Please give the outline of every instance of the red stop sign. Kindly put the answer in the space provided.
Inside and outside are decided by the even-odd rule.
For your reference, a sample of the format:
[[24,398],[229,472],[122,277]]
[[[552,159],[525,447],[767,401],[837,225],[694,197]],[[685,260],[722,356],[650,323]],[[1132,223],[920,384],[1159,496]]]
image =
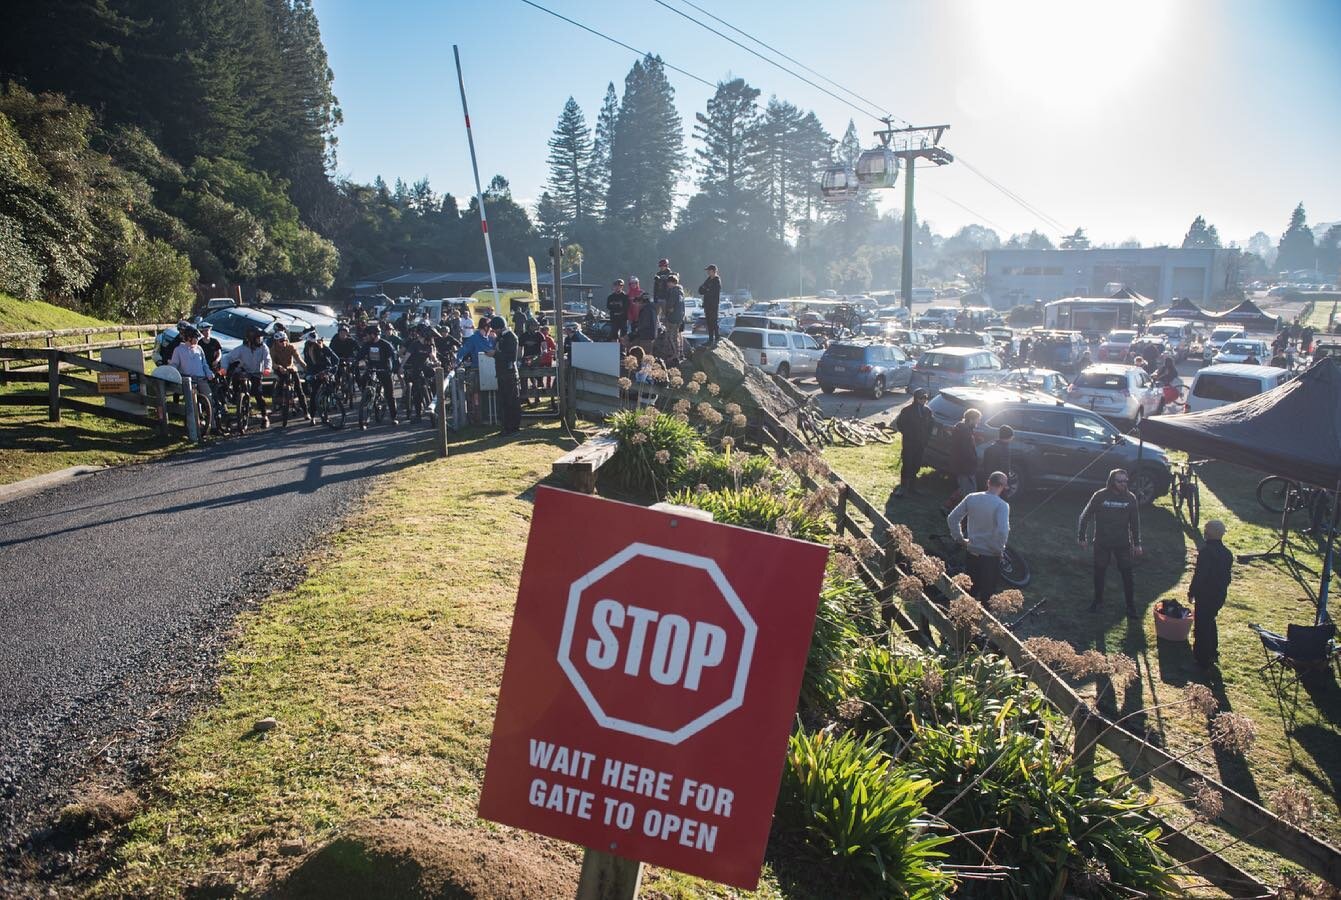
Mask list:
[[480,805],[482,817],[750,889],[757,883],[811,633],[827,549],[821,546],[548,488],[538,490]]

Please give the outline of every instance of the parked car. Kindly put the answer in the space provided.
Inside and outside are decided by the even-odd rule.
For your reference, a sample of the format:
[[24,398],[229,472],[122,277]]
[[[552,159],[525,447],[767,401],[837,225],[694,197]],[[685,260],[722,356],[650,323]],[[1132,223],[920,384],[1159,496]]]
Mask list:
[[1032,391],[1063,399],[1070,384],[1069,379],[1061,372],[1050,369],[1030,367],[1028,368],[1015,368],[1004,371],[998,375],[994,383],[999,386],[1020,391]]
[[[305,329],[297,330],[300,323],[291,316],[250,307],[230,307],[217,310],[201,319],[196,320],[196,324],[207,321],[212,327],[214,337],[219,341],[224,353],[228,352],[241,344],[247,331],[254,327],[261,330],[268,341],[278,327],[283,326],[286,331],[297,332],[300,336],[295,343],[301,349]],[[177,340],[178,330],[173,325],[160,333],[156,339],[152,357],[156,364],[165,366],[169,362],[163,351]]]
[[1111,330],[1100,342],[1094,354],[1094,359],[1098,362],[1125,362],[1127,354],[1137,336],[1136,330]]
[[814,374],[823,351],[816,339],[805,333],[784,331],[753,327],[737,327],[730,333],[730,341],[738,347],[748,363],[785,378]]
[[1252,357],[1256,358],[1259,364],[1268,362],[1271,358],[1270,347],[1266,341],[1258,339],[1238,338],[1228,340],[1222,345],[1220,350],[1213,358],[1214,364],[1244,363]]
[[883,337],[886,342],[893,343],[914,358],[920,357],[921,353],[932,348],[933,344],[929,336],[922,332],[903,328],[896,328],[886,325]]
[[734,328],[762,328],[772,330],[799,331],[797,320],[792,317],[752,312],[742,312],[735,316]]
[[1341,358],[1341,342],[1334,337],[1325,336],[1321,336],[1315,339],[1312,354],[1312,361],[1314,362],[1330,356]]
[[1065,372],[1073,373],[1077,371],[1083,354],[1089,347],[1080,331],[1048,330],[1033,331],[1028,335],[1032,341],[1029,362],[1040,367],[1052,368]]
[[879,399],[890,389],[907,386],[911,377],[913,363],[906,353],[896,346],[880,343],[835,342],[826,349],[818,364],[816,377],[822,391],[827,394],[839,388],[866,392],[875,399]]
[[925,458],[927,464],[944,471],[949,463],[950,432],[968,407],[978,408],[983,415],[974,435],[980,448],[993,441],[1001,425],[1009,425],[1016,431],[1011,456],[1015,470],[1009,474],[1018,491],[1067,486],[1092,490],[1104,486],[1109,470],[1124,467],[1132,476],[1131,488],[1143,505],[1168,492],[1172,474],[1165,450],[1150,443],[1139,445],[1095,413],[1043,394],[992,387],[954,387],[943,391],[929,403],[933,424]]
[[290,321],[299,327],[305,324],[309,330],[329,341],[338,334],[339,322],[338,317],[321,313],[306,307],[292,307],[273,305],[261,307],[264,311],[273,313],[281,317],[289,317]]
[[1214,328],[1209,337],[1203,344],[1203,360],[1210,363],[1219,351],[1227,340],[1246,338],[1246,331],[1243,325],[1221,325]]
[[1174,354],[1176,360],[1181,361],[1187,357],[1189,349],[1196,336],[1196,327],[1191,321],[1172,319],[1165,319],[1154,322],[1147,327],[1146,332],[1148,336],[1162,337],[1170,352]]
[[1075,405],[1097,412],[1110,420],[1137,425],[1147,416],[1152,415],[1159,410],[1163,390],[1155,385],[1151,376],[1138,366],[1114,364],[1098,364],[1087,368],[1078,375],[1068,388],[1066,400]]
[[980,332],[956,330],[947,330],[940,333],[940,346],[981,348],[990,350],[994,348],[994,343],[990,335]]
[[1187,399],[1187,412],[1196,412],[1211,409],[1261,394],[1278,386],[1290,378],[1288,370],[1264,365],[1227,364],[1214,364],[1200,369],[1193,378]]
[[954,347],[940,347],[922,354],[915,366],[908,387],[910,392],[920,387],[934,393],[947,387],[971,385],[975,378],[993,377],[1005,368],[996,353],[978,348]]

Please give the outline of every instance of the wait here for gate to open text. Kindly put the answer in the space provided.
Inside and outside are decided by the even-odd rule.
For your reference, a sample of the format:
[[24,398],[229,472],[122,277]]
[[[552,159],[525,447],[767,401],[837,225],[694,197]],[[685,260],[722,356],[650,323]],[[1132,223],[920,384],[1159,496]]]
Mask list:
[[[711,854],[715,849],[719,827],[693,815],[730,819],[735,794],[731,789],[692,779],[663,772],[611,758],[599,758],[596,754],[531,738],[529,753],[530,766],[552,775],[565,776],[592,787],[574,786],[538,776],[531,781],[527,799],[532,806],[630,831],[637,829],[641,834]],[[680,812],[639,805],[649,801],[670,806]],[[648,799],[636,801],[627,797]]]

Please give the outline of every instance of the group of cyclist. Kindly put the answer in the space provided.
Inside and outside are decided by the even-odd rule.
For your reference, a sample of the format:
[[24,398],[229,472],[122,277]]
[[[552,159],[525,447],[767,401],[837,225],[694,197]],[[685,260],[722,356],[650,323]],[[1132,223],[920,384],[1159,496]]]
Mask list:
[[[284,328],[275,329],[268,344],[260,328],[248,329],[241,344],[225,354],[209,323],[179,323],[176,347],[172,347],[168,361],[184,379],[192,382],[198,396],[213,407],[207,419],[216,435],[224,429],[224,413],[231,403],[254,405],[260,414],[262,429],[270,425],[270,411],[263,388],[264,380],[274,376],[273,404],[292,404],[300,418],[314,424],[324,412],[317,407],[318,393],[323,387],[342,394],[341,404],[351,401],[355,385],[363,392],[381,392],[380,402],[395,425],[403,418],[396,402],[394,375],[401,375],[405,383],[403,416],[417,422],[433,398],[433,370],[441,364],[450,369],[456,364],[460,341],[425,321],[405,329],[403,334],[379,322],[364,323],[356,331],[344,322],[329,343],[320,334],[307,341],[300,353]],[[246,431],[246,414],[238,413],[237,430]],[[369,426],[360,406],[360,427]]]

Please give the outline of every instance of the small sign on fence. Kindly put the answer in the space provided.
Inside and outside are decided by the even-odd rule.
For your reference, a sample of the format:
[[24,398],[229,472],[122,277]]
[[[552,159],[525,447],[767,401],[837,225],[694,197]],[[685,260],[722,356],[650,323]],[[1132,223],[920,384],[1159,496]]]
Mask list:
[[131,388],[130,383],[130,373],[121,371],[103,371],[97,373],[97,386],[99,394],[112,393],[129,393]]
[[481,816],[631,860],[644,861],[748,889],[755,888],[770,827],[827,554],[823,546],[543,487],[538,490],[480,804]]

